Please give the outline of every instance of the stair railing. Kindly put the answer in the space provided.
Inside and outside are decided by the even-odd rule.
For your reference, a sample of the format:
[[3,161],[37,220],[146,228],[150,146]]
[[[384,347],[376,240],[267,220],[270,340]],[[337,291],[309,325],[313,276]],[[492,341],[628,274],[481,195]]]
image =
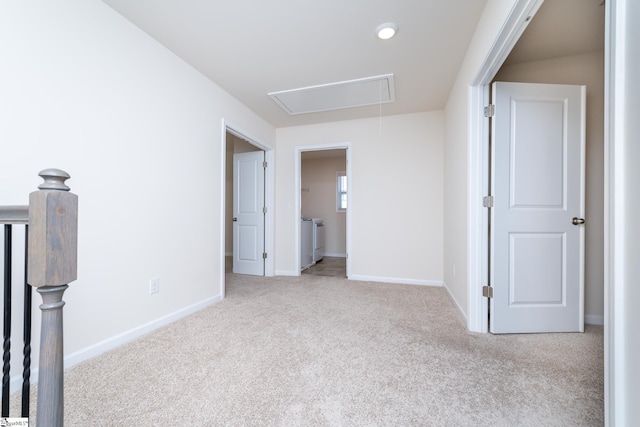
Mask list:
[[69,283],[77,279],[77,240],[78,198],[64,182],[70,177],[66,172],[56,169],[47,169],[38,174],[46,181],[39,186],[39,190],[29,194],[29,218],[28,281],[41,295],[43,303],[40,307],[42,312],[37,404],[37,425],[59,427],[63,425],[64,402],[63,398],[64,380],[63,325],[63,295]]
[[[71,177],[66,172],[56,169],[45,169],[39,174],[45,181],[29,196],[28,219],[24,222],[25,207],[8,207],[0,208],[0,217],[4,217],[8,222],[14,216],[27,225],[26,252],[26,279],[28,286],[35,287],[42,297],[43,303],[39,306],[42,312],[36,420],[38,425],[49,427],[63,427],[64,403],[63,395],[64,385],[63,317],[63,295],[69,283],[77,279],[77,238],[78,198],[64,182]],[[23,378],[26,374],[27,399],[26,414],[24,405],[25,385],[23,381],[23,417],[28,417],[28,405],[29,369],[23,371]],[[8,377],[9,360],[5,358],[3,384]],[[3,392],[3,418],[5,401]],[[30,343],[30,325],[28,329]]]
[[23,225],[25,236],[25,255],[23,276],[22,280],[23,284],[23,374],[21,408],[21,417],[25,418],[29,417],[31,350],[31,320],[32,288],[27,282],[27,276],[28,218],[28,206],[0,206],[0,224],[3,224],[4,232],[3,277],[3,358],[1,417],[5,418],[9,417],[10,398],[10,374],[12,318],[13,306],[12,302],[13,262],[13,233],[15,225]]

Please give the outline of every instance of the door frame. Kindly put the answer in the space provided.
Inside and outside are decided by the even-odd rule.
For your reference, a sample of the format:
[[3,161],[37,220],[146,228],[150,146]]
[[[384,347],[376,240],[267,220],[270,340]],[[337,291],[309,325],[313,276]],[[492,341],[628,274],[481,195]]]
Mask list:
[[275,218],[274,214],[275,198],[275,172],[274,163],[275,155],[274,150],[260,139],[253,136],[241,127],[227,119],[222,118],[221,155],[220,171],[221,183],[220,215],[221,219],[220,228],[220,296],[225,299],[226,284],[225,279],[225,254],[226,216],[225,212],[226,200],[226,138],[227,132],[245,140],[256,147],[265,152],[265,160],[268,165],[265,171],[265,205],[267,209],[265,216],[265,234],[264,239],[265,251],[268,255],[265,261],[264,276],[269,277],[274,276],[275,266]]
[[[295,147],[295,168],[294,172],[295,180],[295,210],[298,214],[295,218],[295,242],[299,242],[301,234],[301,223],[300,219],[302,215],[301,204],[301,172],[302,152],[331,150],[338,149],[345,149],[346,161],[346,173],[348,185],[347,197],[346,224],[346,274],[348,279],[351,275],[351,247],[352,243],[351,234],[352,229],[351,224],[353,214],[352,191],[352,146],[351,142],[345,142],[341,143],[331,143],[314,145],[300,146]],[[296,271],[301,276],[301,262],[300,245],[295,243]]]
[[640,109],[630,101],[640,93],[636,70],[640,67],[640,61],[631,54],[640,48],[637,27],[631,25],[640,8],[635,0],[607,0],[605,4],[606,17],[605,42],[605,171],[605,197],[604,240],[605,244],[604,357],[605,424],[610,426],[627,425],[639,412],[634,394],[640,389],[637,385],[638,373],[636,360],[640,350],[637,344],[638,316],[635,305],[638,301],[638,295],[628,291],[637,278],[639,270],[636,263],[631,262],[637,252],[637,228],[633,228],[640,206],[629,194],[638,187],[636,178],[627,168],[639,156],[631,147],[636,147],[640,127],[631,125]]
[[489,142],[490,138],[488,118],[484,117],[484,107],[489,104],[490,84],[502,65],[544,0],[517,0],[504,25],[500,30],[490,52],[469,87],[469,128],[468,215],[467,256],[468,261],[467,292],[467,326],[470,331],[488,333],[488,301],[482,294],[482,286],[488,283],[489,216],[488,209],[483,207],[482,197],[489,194]]

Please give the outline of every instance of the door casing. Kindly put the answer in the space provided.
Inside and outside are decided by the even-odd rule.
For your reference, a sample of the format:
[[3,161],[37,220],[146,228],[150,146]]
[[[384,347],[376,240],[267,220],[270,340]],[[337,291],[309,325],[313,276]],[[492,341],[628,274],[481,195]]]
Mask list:
[[488,249],[489,241],[488,230],[489,218],[487,210],[482,204],[482,198],[489,192],[489,121],[484,115],[484,107],[489,104],[490,84],[512,49],[543,2],[543,0],[518,0],[497,37],[496,41],[469,87],[469,127],[468,186],[467,263],[468,267],[467,286],[467,326],[470,331],[488,333],[488,300],[482,296],[482,286],[488,282]]

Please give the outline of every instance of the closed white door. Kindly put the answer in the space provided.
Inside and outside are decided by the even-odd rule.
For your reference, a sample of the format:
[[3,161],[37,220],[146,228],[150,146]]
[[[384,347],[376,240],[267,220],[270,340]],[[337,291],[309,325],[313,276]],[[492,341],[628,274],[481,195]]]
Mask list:
[[491,258],[490,279],[493,291],[490,307],[490,332],[497,333],[578,332],[584,331],[584,242],[585,94],[585,86],[512,83],[496,82],[492,88],[495,111],[492,127],[492,187],[495,205],[491,210]]
[[254,151],[252,152],[234,154],[233,190],[233,273],[252,275],[264,275],[264,165],[264,151]]

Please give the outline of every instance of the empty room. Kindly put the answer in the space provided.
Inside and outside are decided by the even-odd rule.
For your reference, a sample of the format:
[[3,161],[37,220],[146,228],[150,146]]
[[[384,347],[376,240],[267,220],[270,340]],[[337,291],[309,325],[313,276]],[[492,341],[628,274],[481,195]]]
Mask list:
[[344,1],[215,2],[203,0],[64,0],[55,2],[3,2],[0,6],[0,180],[0,223],[4,224],[5,367],[2,417],[47,425],[159,425],[183,419],[194,425],[628,425],[640,417],[637,333],[637,265],[631,262],[640,239],[631,219],[638,213],[635,135],[637,110],[638,30],[630,24],[640,13],[632,0],[426,0],[418,2]]

